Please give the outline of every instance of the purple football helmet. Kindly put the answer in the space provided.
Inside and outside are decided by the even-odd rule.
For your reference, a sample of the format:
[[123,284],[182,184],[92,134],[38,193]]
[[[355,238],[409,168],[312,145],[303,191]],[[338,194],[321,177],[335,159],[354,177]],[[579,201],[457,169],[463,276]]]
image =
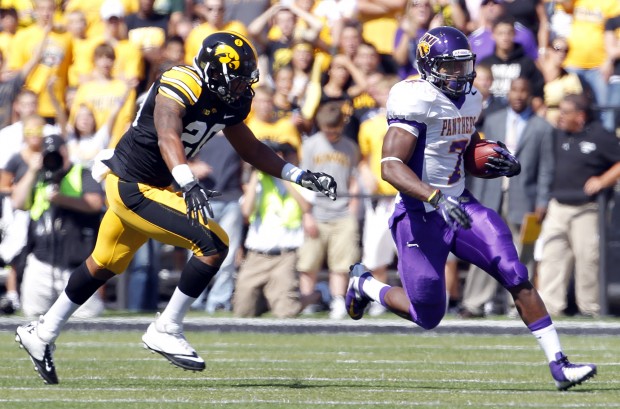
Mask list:
[[454,27],[443,26],[432,29],[425,33],[419,41],[416,50],[416,57],[417,67],[422,79],[429,81],[437,87],[450,98],[457,98],[470,92],[476,74],[474,68],[475,56],[472,52],[468,39],[463,33]]

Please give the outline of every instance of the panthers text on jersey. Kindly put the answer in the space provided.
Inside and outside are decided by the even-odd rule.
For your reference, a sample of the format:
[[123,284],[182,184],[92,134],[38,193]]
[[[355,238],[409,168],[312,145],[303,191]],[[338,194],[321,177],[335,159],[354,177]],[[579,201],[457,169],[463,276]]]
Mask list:
[[[416,147],[407,164],[422,181],[440,190],[447,195],[460,196],[464,190],[464,174],[463,155],[475,130],[475,123],[480,114],[482,107],[481,94],[474,88],[471,93],[454,100],[447,97],[436,87],[427,81],[419,80],[405,80],[398,83],[391,89],[387,104],[387,116],[389,126],[397,126],[415,135],[417,139]],[[423,204],[427,212],[434,210],[431,205],[409,196],[400,194],[400,199],[408,209],[419,209]]]
[[115,149],[113,157],[105,162],[115,174],[125,181],[143,183],[158,187],[166,187],[172,183],[173,178],[161,154],[154,122],[155,97],[159,94],[172,99],[185,108],[185,114],[182,119],[183,127],[181,138],[187,158],[193,157],[210,138],[226,127],[240,123],[247,117],[251,106],[251,90],[241,98],[242,102],[236,109],[221,101],[214,93],[209,91],[197,72],[190,66],[181,65],[173,67],[164,73],[151,87],[138,112],[132,125],[121,139]]

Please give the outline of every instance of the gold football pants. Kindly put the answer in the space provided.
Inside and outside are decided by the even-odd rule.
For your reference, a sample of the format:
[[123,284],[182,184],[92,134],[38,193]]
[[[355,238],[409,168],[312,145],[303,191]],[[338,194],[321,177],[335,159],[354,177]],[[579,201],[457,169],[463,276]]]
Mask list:
[[116,175],[109,173],[106,178],[105,183],[108,208],[102,220],[96,244],[92,254],[94,261],[101,267],[118,274],[126,270],[135,252],[150,238],[172,245],[189,249],[197,256],[210,255],[227,250],[228,245],[228,237],[224,230],[213,220],[209,219],[208,224],[192,225],[186,216],[186,205],[182,196],[167,188],[159,188],[144,184],[120,180]]

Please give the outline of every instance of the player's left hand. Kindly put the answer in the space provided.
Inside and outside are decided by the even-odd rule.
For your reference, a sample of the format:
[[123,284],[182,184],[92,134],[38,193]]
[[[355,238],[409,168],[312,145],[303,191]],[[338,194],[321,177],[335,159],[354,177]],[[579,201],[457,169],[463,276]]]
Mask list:
[[332,176],[322,172],[312,172],[309,170],[302,172],[297,183],[303,187],[324,194],[332,200],[336,200],[337,196],[337,184]]
[[519,174],[521,170],[521,166],[519,161],[513,154],[508,151],[505,144],[500,141],[495,142],[500,146],[493,148],[493,149],[502,156],[500,158],[494,157],[489,157],[485,166],[494,172],[493,173],[499,176],[504,176],[511,177]]
[[459,226],[465,229],[471,229],[471,218],[462,206],[462,202],[467,201],[464,199],[456,196],[444,195],[440,190],[436,190],[429,202],[439,213],[452,230],[456,230]]
[[190,183],[182,188],[183,196],[185,200],[187,209],[187,216],[192,225],[199,225],[201,215],[205,225],[208,224],[208,217],[213,218],[214,216],[212,208],[208,200],[221,195],[221,192],[205,189],[196,181]]

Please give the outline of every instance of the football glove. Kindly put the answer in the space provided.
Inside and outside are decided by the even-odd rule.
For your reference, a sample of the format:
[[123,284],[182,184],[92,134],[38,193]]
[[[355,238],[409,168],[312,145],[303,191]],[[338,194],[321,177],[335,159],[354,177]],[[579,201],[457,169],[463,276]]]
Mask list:
[[322,193],[332,200],[336,200],[337,194],[337,184],[333,177],[323,172],[312,172],[308,170],[301,173],[297,183],[303,187],[313,191]]
[[485,166],[491,170],[495,175],[511,177],[519,174],[521,170],[521,165],[517,158],[506,149],[506,145],[500,141],[496,141],[499,147],[492,148],[503,157],[499,158],[495,157],[489,157]]
[[448,225],[455,231],[459,226],[465,229],[471,228],[471,219],[464,209],[461,204],[464,200],[458,197],[443,194],[440,190],[436,190],[428,201],[439,213]]
[[197,181],[195,181],[186,185],[182,188],[183,196],[185,200],[187,209],[187,217],[192,225],[199,225],[201,215],[205,225],[208,224],[208,217],[214,218],[214,216],[212,208],[209,202],[209,199],[222,195],[219,191],[214,191],[203,188]]

